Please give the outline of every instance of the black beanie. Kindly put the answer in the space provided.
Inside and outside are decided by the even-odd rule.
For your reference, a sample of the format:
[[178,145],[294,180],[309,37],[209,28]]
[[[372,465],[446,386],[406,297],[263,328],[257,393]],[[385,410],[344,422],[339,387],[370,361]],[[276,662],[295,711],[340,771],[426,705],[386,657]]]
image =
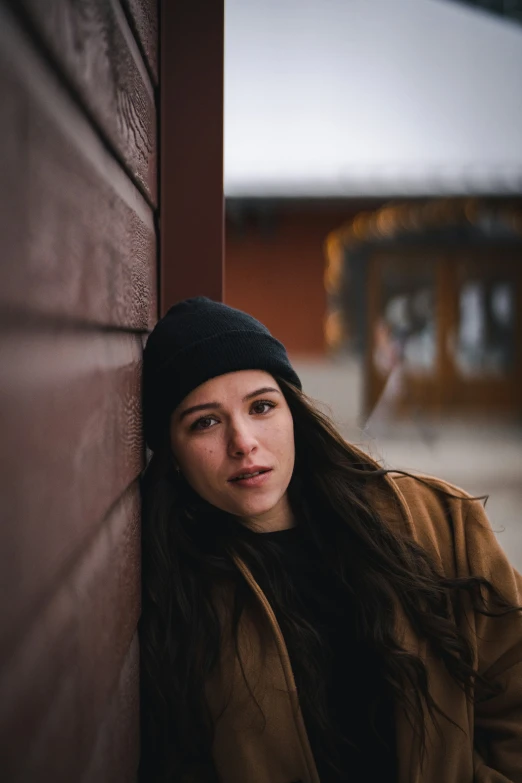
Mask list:
[[273,337],[265,326],[248,314],[204,297],[195,297],[180,302],[173,306],[156,325],[149,337],[144,351],[143,368],[143,393],[145,438],[150,450],[157,450],[164,438],[170,415],[181,401],[195,388],[212,378],[234,371],[258,369],[281,377],[301,389],[301,381],[291,366],[284,345]]

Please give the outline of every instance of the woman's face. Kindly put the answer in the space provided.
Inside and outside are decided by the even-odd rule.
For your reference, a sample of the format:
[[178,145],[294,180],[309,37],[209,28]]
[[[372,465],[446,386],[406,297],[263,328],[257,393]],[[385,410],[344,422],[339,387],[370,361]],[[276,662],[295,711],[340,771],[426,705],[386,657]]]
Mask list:
[[226,374],[210,380],[193,390],[174,411],[171,418],[171,444],[175,458],[186,480],[201,497],[215,506],[241,518],[258,529],[266,531],[291,527],[293,523],[287,496],[287,489],[293,472],[295,455],[293,424],[291,413],[279,386],[270,374],[259,370],[247,370]]

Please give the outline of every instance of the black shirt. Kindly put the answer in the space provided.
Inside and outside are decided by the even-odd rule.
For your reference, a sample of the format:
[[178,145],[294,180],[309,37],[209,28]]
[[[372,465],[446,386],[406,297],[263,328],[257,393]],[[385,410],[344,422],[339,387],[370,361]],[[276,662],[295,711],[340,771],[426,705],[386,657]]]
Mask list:
[[[280,549],[288,579],[293,581],[298,598],[299,610],[324,640],[329,656],[323,672],[326,689],[326,701],[329,717],[345,741],[336,740],[333,749],[326,747],[301,701],[303,714],[321,783],[345,783],[352,781],[395,783],[397,779],[394,703],[389,687],[381,675],[379,662],[370,645],[357,638],[355,631],[354,599],[336,581],[330,569],[321,562],[320,556],[312,543],[307,541],[300,528],[296,527],[287,530],[258,534],[264,539],[276,544]],[[327,761],[336,757],[339,773],[333,770]],[[264,590],[266,581],[261,574],[253,573]],[[290,661],[296,663],[296,651],[289,647]],[[296,675],[297,688],[299,692],[299,679]]]

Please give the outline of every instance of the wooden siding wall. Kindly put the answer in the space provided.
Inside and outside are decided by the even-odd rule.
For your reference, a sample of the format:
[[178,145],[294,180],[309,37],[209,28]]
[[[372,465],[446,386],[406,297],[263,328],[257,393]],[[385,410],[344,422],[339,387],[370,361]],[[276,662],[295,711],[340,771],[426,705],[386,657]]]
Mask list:
[[1,528],[0,533],[0,778],[7,783],[124,783],[135,780],[138,756],[138,649],[136,628],[139,612],[139,496],[137,478],[143,466],[140,401],[140,370],[143,336],[157,318],[155,209],[157,201],[156,164],[157,19],[156,0],[0,0],[0,235],[2,262],[0,293],[0,416],[3,440],[0,461]]

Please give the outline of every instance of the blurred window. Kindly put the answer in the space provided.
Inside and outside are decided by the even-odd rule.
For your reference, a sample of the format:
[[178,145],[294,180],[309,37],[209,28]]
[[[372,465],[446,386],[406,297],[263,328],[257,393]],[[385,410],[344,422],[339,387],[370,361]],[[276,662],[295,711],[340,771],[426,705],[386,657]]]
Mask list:
[[375,327],[375,341],[374,364],[382,375],[387,375],[398,361],[412,374],[431,374],[436,371],[437,353],[435,293],[435,270],[433,265],[425,259],[419,259],[417,264],[411,262],[406,265],[390,261],[381,266],[381,292],[379,314]]
[[505,280],[469,280],[462,280],[459,289],[459,308],[456,341],[453,351],[455,364],[460,374],[465,377],[505,375],[514,369],[515,326],[515,315],[514,311],[515,293],[513,284]]

